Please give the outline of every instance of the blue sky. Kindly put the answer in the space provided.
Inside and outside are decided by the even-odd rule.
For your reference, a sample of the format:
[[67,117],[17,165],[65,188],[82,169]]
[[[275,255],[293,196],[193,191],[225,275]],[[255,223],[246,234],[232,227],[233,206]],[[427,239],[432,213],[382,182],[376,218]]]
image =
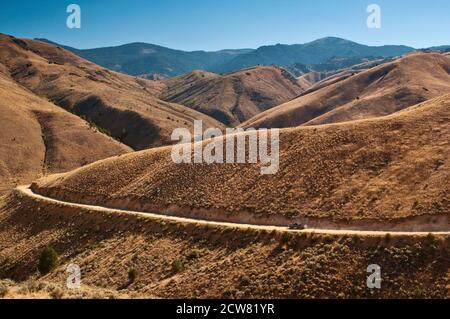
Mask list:
[[[450,1],[446,0],[253,0],[76,0],[69,1],[59,0],[1,0],[0,17],[0,32],[28,38],[45,38],[64,44],[80,48],[88,48],[117,45],[132,42],[147,42],[184,50],[215,50],[229,48],[255,48],[263,45],[281,43],[289,44],[306,42],[327,36],[335,36],[370,45],[403,44],[419,48],[445,44],[450,45]],[[82,28],[77,30],[66,28],[66,6],[72,3],[80,5],[82,12]],[[366,9],[371,2],[380,5],[382,12],[382,29],[368,29],[366,23],[367,16]]]

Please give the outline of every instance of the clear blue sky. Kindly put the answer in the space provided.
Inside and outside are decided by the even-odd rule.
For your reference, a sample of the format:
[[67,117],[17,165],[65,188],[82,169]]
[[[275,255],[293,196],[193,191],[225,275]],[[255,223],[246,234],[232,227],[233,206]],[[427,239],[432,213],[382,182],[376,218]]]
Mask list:
[[[255,48],[262,45],[281,43],[289,44],[306,42],[327,36],[335,36],[370,45],[395,44],[404,44],[418,48],[445,44],[450,45],[450,0],[244,0],[74,0],[70,1],[58,0],[1,0],[0,11],[0,32],[28,38],[42,37],[64,44],[80,48],[89,48],[116,45],[132,42],[147,42],[183,50],[215,50],[229,48]],[[80,4],[82,11],[82,28],[78,30],[66,28],[66,6],[72,3]],[[368,14],[365,9],[372,3],[380,4],[382,11],[382,29],[367,29],[366,21]]]

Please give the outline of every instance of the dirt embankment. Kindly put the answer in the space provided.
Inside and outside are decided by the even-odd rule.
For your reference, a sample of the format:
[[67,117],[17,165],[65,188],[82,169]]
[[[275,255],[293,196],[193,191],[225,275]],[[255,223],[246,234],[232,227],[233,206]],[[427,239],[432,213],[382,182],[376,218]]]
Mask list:
[[139,200],[121,199],[113,199],[96,195],[92,196],[81,195],[64,190],[40,188],[35,182],[31,186],[31,191],[35,194],[50,198],[64,198],[68,205],[72,204],[90,205],[127,211],[148,213],[160,215],[161,217],[168,216],[182,217],[202,221],[206,221],[230,223],[249,225],[255,225],[281,227],[288,227],[295,223],[306,225],[308,229],[333,230],[366,231],[397,232],[450,232],[450,215],[446,214],[434,215],[411,216],[399,218],[384,219],[366,218],[357,219],[343,218],[291,217],[280,215],[256,215],[250,212],[230,212],[224,209],[198,209],[190,207],[178,207],[174,205],[164,207],[151,204]]

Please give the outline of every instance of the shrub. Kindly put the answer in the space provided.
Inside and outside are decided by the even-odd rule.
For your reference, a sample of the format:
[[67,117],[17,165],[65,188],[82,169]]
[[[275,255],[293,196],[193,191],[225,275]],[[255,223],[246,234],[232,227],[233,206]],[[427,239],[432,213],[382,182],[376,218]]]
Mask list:
[[390,242],[390,241],[392,237],[393,236],[389,233],[388,232],[385,236],[385,241],[386,243]]
[[131,268],[128,273],[128,278],[130,283],[134,283],[136,280],[138,276],[138,272],[135,268]]
[[43,275],[47,274],[57,267],[58,263],[58,255],[55,250],[51,247],[46,247],[42,252],[40,256],[38,268],[39,272]]
[[182,262],[180,261],[182,260],[177,259],[172,262],[172,271],[173,273],[177,273],[182,270],[183,266]]
[[200,256],[200,251],[194,249],[189,252],[187,257],[189,257],[187,258],[191,260],[195,259],[198,259]]
[[281,241],[282,244],[287,244],[291,239],[292,236],[291,233],[285,232],[282,234]]
[[50,292],[50,294],[51,298],[56,299],[62,299],[64,295],[64,291],[60,288],[58,287],[54,287]]
[[8,293],[9,292],[9,288],[5,285],[4,284],[0,284],[0,298],[4,298]]
[[431,233],[428,233],[427,236],[427,240],[430,242],[434,242],[436,239],[435,235]]
[[250,284],[251,282],[250,278],[248,276],[244,275],[243,274],[240,278],[240,282],[242,286],[246,286]]

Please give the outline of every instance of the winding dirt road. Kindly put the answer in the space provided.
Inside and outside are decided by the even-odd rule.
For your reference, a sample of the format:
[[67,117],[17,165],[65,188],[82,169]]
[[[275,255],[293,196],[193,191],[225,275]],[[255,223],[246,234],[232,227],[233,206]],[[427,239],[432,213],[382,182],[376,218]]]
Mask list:
[[23,194],[30,197],[51,203],[72,207],[85,209],[94,211],[111,213],[118,212],[131,215],[182,223],[188,223],[200,225],[208,225],[235,228],[263,230],[271,231],[275,230],[277,231],[299,233],[297,232],[322,234],[339,235],[380,236],[384,236],[387,234],[394,236],[426,236],[431,233],[437,235],[450,235],[450,231],[430,232],[383,231],[359,230],[347,230],[341,229],[337,230],[310,228],[303,230],[294,230],[286,227],[265,225],[242,224],[225,222],[220,222],[188,218],[164,215],[152,213],[148,213],[119,209],[115,209],[99,206],[74,203],[62,201],[50,198],[34,193],[29,186],[19,186],[16,189]]

